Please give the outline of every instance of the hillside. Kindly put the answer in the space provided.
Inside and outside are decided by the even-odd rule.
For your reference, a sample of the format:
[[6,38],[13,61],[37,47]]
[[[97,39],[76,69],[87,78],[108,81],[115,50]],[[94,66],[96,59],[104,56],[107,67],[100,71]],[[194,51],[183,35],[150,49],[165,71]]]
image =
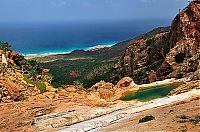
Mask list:
[[41,68],[35,61],[29,61],[24,58],[24,56],[14,51],[9,49],[9,47],[10,47],[8,43],[1,42],[0,45],[1,48],[0,53],[0,58],[1,56],[0,63],[1,68],[0,71],[0,102],[9,103],[15,101],[22,101],[32,96],[45,92],[47,87],[49,86],[49,83],[52,79],[51,75],[47,73],[50,70]]
[[122,78],[125,76],[131,76],[135,82],[140,84],[144,83],[148,83],[169,78],[186,78],[190,80],[198,80],[200,76],[200,38],[199,40],[200,32],[200,14],[199,16],[200,8],[200,1],[193,1],[177,15],[172,23],[170,30],[151,36],[150,38],[140,39],[140,41],[132,42],[129,47],[125,50],[124,54],[116,65],[116,69],[113,73],[113,80],[118,77]]
[[27,58],[35,60],[40,63],[43,67],[50,69],[50,73],[55,76],[54,77],[52,84],[56,87],[60,86],[64,84],[73,84],[78,81],[78,82],[83,83],[84,86],[89,88],[90,87],[96,83],[102,80],[106,80],[105,81],[117,83],[121,78],[117,78],[114,82],[112,79],[113,79],[113,69],[115,69],[115,65],[127,47],[133,43],[137,43],[144,40],[145,38],[149,38],[159,33],[165,32],[169,31],[169,27],[159,27],[149,32],[139,36],[133,39],[122,42],[110,47],[108,47],[92,51],[76,50],[70,53],[70,54],[42,56],[38,56],[28,57]]
[[22,131],[26,132],[45,131],[119,131],[192,131],[200,131],[200,107],[199,103],[200,99],[200,25],[200,1],[192,1],[189,5],[178,14],[170,27],[160,27],[133,39],[122,42],[113,46],[91,51],[75,50],[69,54],[31,57],[28,59],[19,53],[13,51],[8,43],[0,41],[0,131],[5,132]]

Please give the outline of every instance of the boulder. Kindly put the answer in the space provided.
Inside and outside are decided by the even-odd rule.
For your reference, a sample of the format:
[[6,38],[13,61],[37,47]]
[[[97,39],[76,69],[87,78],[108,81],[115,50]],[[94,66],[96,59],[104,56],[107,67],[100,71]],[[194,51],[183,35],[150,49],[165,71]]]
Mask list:
[[77,87],[74,85],[62,85],[62,86],[65,90],[69,92],[73,92],[77,91]]
[[101,81],[97,83],[90,88],[92,90],[96,90],[100,88],[109,89],[113,89],[113,84],[108,82],[102,81]]
[[131,88],[136,86],[136,85],[133,80],[133,79],[129,77],[125,77],[123,78],[116,84],[114,88],[116,89],[119,88]]
[[54,92],[46,92],[42,94],[44,95],[48,98],[50,99],[54,99],[56,95],[56,93]]
[[139,90],[139,86],[138,85],[134,83],[133,79],[129,78],[131,77],[126,77],[122,79],[121,79],[114,88],[115,88],[115,93],[114,97],[115,96],[113,100],[117,100],[121,98],[127,94],[135,92]]
[[65,90],[63,89],[58,91],[59,96],[63,97],[61,96],[65,97],[68,97],[69,95],[69,93]]
[[46,90],[49,92],[56,92],[58,90],[56,89],[51,86],[47,85]]

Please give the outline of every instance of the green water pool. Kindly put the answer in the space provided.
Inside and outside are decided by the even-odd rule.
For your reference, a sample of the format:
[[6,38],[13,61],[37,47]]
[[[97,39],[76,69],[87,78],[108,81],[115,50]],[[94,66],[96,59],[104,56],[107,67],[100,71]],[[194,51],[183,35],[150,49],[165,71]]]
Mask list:
[[127,95],[122,98],[121,99],[125,101],[134,100],[145,101],[149,101],[153,99],[160,98],[165,96],[172,90],[176,88],[182,84],[184,83],[175,83],[177,84],[173,84],[167,85],[150,87],[146,89],[142,89],[134,93],[131,93]]

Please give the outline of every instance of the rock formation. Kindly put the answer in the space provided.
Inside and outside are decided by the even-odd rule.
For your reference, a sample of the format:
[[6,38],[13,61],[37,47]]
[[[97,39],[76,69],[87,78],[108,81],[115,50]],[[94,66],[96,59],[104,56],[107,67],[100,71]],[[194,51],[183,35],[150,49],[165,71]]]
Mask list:
[[[158,80],[162,80],[168,78],[179,78],[186,77],[191,80],[195,80],[199,79],[200,75],[200,70],[199,72],[200,66],[200,1],[193,1],[177,15],[172,23],[170,30],[152,30],[151,35],[143,37],[130,42],[130,46],[126,49],[118,64],[115,65],[114,76],[118,76],[122,78],[126,76],[130,76],[133,77],[135,82],[140,84],[153,82]],[[152,31],[154,34],[152,35]]]

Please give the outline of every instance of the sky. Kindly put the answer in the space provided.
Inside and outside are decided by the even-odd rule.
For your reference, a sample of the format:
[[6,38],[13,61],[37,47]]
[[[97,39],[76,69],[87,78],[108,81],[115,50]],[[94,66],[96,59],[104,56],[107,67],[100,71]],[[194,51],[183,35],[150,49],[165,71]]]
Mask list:
[[13,22],[54,22],[77,21],[101,21],[124,20],[129,20],[150,19],[173,19],[178,12],[179,8],[182,9],[188,4],[187,0],[0,0],[0,23]]

